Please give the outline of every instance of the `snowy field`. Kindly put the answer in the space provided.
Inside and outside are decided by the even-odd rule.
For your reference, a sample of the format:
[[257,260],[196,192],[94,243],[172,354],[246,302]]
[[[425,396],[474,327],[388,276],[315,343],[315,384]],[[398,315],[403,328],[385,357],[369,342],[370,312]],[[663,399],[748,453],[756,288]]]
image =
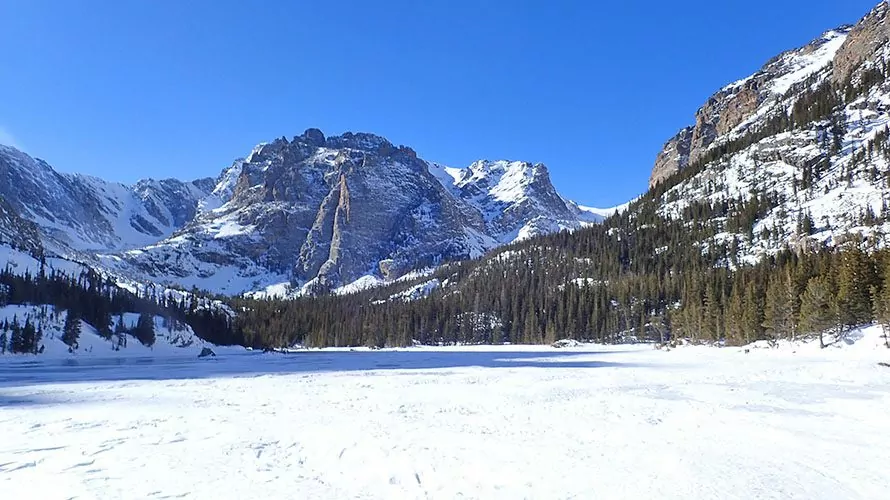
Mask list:
[[885,499],[890,488],[890,369],[877,364],[890,361],[890,350],[878,347],[877,329],[871,329],[852,346],[820,350],[812,345],[765,349],[686,347],[663,353],[648,346],[591,346],[559,350],[547,347],[427,348],[359,352],[331,351],[272,354],[227,351],[215,359],[170,358],[52,359],[9,357],[0,360],[0,499],[124,498],[326,498],[542,498],[729,498]]

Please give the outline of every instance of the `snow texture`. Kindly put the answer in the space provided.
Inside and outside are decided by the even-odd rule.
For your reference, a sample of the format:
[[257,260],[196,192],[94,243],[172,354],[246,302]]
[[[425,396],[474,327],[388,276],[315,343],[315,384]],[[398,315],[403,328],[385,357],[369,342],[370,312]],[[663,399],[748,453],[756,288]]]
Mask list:
[[890,360],[890,351],[878,347],[880,328],[869,328],[850,338],[851,345],[821,350],[813,344],[786,345],[778,349],[686,347],[664,352],[647,345],[551,348],[521,346],[426,348],[374,351],[308,351],[290,354],[226,353],[207,360],[168,357],[64,360],[9,357],[0,360],[0,420],[4,423],[0,451],[0,498],[345,498],[666,498],[733,498],[878,499],[889,491],[887,416],[890,412],[890,369],[877,364]]

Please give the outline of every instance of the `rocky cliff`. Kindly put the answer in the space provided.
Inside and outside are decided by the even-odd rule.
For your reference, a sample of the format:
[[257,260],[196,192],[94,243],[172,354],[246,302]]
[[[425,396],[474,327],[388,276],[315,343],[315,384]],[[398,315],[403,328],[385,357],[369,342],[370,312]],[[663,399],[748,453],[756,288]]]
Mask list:
[[797,247],[841,244],[854,233],[863,236],[874,245],[886,246],[885,235],[890,233],[890,183],[890,89],[888,3],[883,1],[854,26],[843,26],[829,31],[804,47],[780,54],[753,75],[721,89],[697,111],[694,126],[684,129],[667,143],[657,158],[650,182],[661,195],[661,215],[677,220],[693,209],[716,213],[714,236],[702,248],[729,248],[728,254],[750,263],[788,244]]
[[561,198],[554,189],[545,166],[519,162],[477,162],[463,170],[425,162],[411,148],[394,145],[380,136],[358,132],[328,137],[315,128],[291,139],[283,138],[256,147],[249,156],[226,169],[206,198],[198,201],[196,215],[175,234],[143,248],[99,256],[106,266],[153,280],[173,282],[228,293],[239,293],[287,283],[292,293],[325,292],[366,276],[388,281],[412,270],[451,260],[474,257],[498,245],[541,233],[574,228],[598,219]]

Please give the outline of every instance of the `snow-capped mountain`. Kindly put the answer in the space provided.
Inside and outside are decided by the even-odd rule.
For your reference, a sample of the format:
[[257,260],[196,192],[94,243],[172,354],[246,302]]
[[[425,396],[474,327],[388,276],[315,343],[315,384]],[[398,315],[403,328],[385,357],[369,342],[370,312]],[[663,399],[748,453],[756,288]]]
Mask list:
[[456,197],[480,215],[485,223],[486,233],[502,244],[564,229],[576,229],[586,222],[600,222],[603,217],[572,202],[568,202],[561,197],[550,182],[549,174],[546,165],[515,161],[494,161],[480,160],[463,169],[447,167],[433,163],[429,165],[430,172]]
[[774,58],[755,74],[726,86],[713,95],[696,113],[694,125],[683,129],[666,143],[663,149],[658,155],[650,180],[651,187],[686,166],[699,160],[709,149],[730,139],[741,136],[763,124],[771,114],[790,110],[789,106],[795,102],[803,89],[797,88],[809,78],[814,78],[820,81],[826,77],[826,70],[845,41],[852,27],[844,26],[825,33],[820,37],[804,47],[789,51]]
[[36,159],[14,148],[0,145],[0,196],[22,217],[35,223],[43,236],[46,247],[59,253],[120,250],[142,246],[156,241],[171,234],[194,216],[198,200],[206,197],[213,185],[211,178],[186,183],[176,180],[144,180],[131,187],[83,175],[59,173],[43,160]]
[[352,133],[328,137],[315,128],[291,139],[282,138],[255,147],[246,159],[237,160],[214,181],[143,180],[131,187],[81,175],[59,174],[46,163],[10,147],[0,148],[0,179],[5,181],[0,193],[20,216],[37,224],[48,248],[59,254],[74,254],[120,276],[234,295],[274,287],[294,293],[326,291],[361,279],[387,281],[414,270],[447,261],[478,256],[494,247],[539,234],[577,228],[603,219],[601,214],[563,199],[556,191],[543,164],[501,161],[479,161],[461,170],[421,160],[414,151],[372,134]]
[[328,290],[363,278],[394,279],[410,271],[449,260],[474,257],[494,247],[539,233],[575,228],[599,218],[562,199],[553,188],[546,167],[522,162],[478,162],[465,169],[454,169],[423,161],[410,147],[397,147],[381,136],[355,132],[326,138],[318,129],[309,129],[302,135],[257,146],[246,159],[239,160],[223,172],[209,194],[197,202],[197,215],[173,235],[138,249],[100,255],[101,262],[109,268],[159,282],[172,282],[231,294],[264,289],[287,282],[291,291],[311,292]]
[[843,26],[829,31],[804,47],[778,55],[755,74],[720,89],[697,112],[694,125],[684,129],[666,143],[656,160],[649,185],[662,191],[662,216],[679,219],[690,206],[705,203],[728,215],[717,221],[720,227],[713,242],[737,248],[739,255],[753,261],[789,242],[795,245],[837,244],[848,232],[875,236],[879,245],[890,229],[890,183],[890,146],[887,129],[890,120],[890,85],[887,81],[890,50],[890,8],[885,0],[854,26]]

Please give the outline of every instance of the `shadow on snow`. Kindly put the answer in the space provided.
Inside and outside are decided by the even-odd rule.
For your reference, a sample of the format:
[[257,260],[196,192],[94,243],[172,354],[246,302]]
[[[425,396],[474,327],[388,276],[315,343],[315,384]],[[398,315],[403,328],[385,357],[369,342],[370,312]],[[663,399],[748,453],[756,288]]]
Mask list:
[[[583,352],[561,351],[548,352],[516,351],[446,351],[426,352],[420,351],[357,351],[274,353],[246,352],[242,354],[224,354],[215,358],[201,359],[178,357],[163,358],[149,357],[54,359],[27,358],[0,363],[0,389],[34,385],[75,382],[143,380],[176,380],[224,377],[249,377],[290,374],[387,370],[427,370],[475,367],[502,369],[518,368],[583,369],[639,366],[590,358],[605,357],[622,351]],[[0,394],[0,407],[29,403],[26,399]]]

